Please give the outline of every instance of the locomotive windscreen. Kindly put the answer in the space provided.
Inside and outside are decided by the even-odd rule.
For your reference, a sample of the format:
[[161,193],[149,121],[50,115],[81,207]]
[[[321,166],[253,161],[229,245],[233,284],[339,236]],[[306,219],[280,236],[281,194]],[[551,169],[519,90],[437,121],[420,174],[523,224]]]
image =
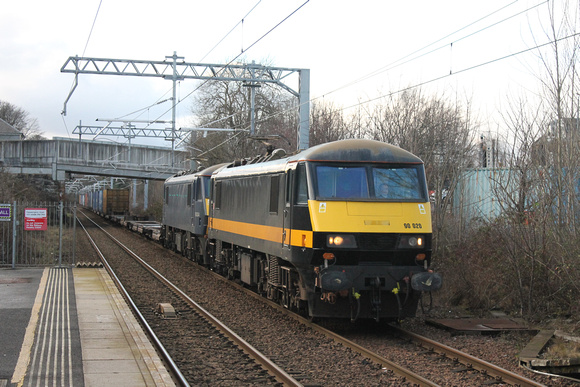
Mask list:
[[315,169],[316,177],[317,199],[382,200],[427,201],[423,173],[421,166],[349,166],[317,165]]

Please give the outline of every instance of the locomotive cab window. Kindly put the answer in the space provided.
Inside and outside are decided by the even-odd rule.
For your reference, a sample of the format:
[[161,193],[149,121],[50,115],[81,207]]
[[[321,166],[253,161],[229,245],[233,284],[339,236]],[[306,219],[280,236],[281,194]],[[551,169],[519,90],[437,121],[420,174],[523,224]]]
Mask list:
[[220,209],[221,207],[221,194],[222,182],[216,182],[215,185],[215,195],[214,193],[215,199],[213,200],[215,200],[214,204],[216,209]]
[[316,182],[316,199],[354,200],[369,201],[375,200],[418,201],[426,201],[426,189],[423,183],[424,177],[421,167],[414,165],[395,165],[387,167],[380,165],[353,166],[330,165],[316,165],[314,169]]
[[372,178],[375,191],[375,197],[378,199],[413,200],[426,200],[423,186],[420,182],[419,170],[413,167],[405,168],[372,168]]
[[308,189],[307,184],[306,169],[304,164],[300,163],[297,167],[295,173],[295,185],[296,189],[295,196],[295,204],[307,205],[308,201]]
[[204,190],[200,189],[198,191],[198,195],[201,195],[202,191],[204,196],[199,198],[200,199],[209,198],[210,196],[211,181],[210,177],[204,177],[200,180]]
[[189,206],[191,206],[192,202],[192,198],[194,197],[193,192],[193,184],[189,184],[186,186],[187,196],[186,205]]
[[320,165],[316,167],[318,195],[321,198],[354,199],[369,199],[369,189],[366,169],[362,167],[330,166]]

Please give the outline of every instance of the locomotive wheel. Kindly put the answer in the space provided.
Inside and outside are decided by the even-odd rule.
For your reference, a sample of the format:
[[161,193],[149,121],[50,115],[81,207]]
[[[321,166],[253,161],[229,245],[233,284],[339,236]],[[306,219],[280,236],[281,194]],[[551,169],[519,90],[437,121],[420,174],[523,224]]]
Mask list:
[[299,309],[297,307],[299,300],[298,302],[297,298],[295,294],[293,294],[289,296],[289,301],[290,303],[288,308],[295,312]]
[[205,266],[211,267],[213,263],[212,258],[213,257],[212,252],[212,247],[210,243],[205,242],[203,243],[202,244],[202,249],[203,253],[202,258],[202,265],[207,265]]
[[268,300],[269,299],[275,301],[275,297],[274,299],[276,293],[274,288],[269,284],[267,286],[266,292]]
[[265,291],[263,282],[259,281],[257,285],[257,290],[258,294],[262,295],[263,297],[266,293],[266,291]]
[[280,294],[279,301],[280,305],[284,307],[289,308],[288,301],[288,297],[289,299],[288,293],[285,291],[281,291]]

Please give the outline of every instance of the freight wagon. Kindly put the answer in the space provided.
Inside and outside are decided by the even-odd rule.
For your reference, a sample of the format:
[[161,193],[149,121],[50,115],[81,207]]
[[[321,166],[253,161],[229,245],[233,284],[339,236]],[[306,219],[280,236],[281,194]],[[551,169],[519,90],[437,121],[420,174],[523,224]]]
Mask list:
[[102,213],[105,215],[123,215],[129,213],[129,189],[106,189],[102,191]]

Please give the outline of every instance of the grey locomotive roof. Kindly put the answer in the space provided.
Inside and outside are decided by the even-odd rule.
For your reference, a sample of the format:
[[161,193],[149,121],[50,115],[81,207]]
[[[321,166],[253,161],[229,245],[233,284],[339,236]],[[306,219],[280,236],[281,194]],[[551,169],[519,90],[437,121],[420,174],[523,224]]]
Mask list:
[[181,183],[193,180],[194,177],[199,176],[211,176],[213,172],[225,166],[229,165],[229,163],[220,164],[214,165],[197,172],[188,173],[183,175],[175,176],[170,177],[165,180],[166,183]]
[[271,173],[284,171],[287,164],[300,161],[348,162],[373,163],[405,163],[422,164],[421,159],[411,153],[393,145],[374,140],[356,139],[348,139],[318,145],[303,151],[295,155],[283,159],[222,169],[217,171],[214,176],[222,177],[240,175],[250,175],[262,173]]
[[296,155],[296,161],[304,160],[315,161],[333,161],[372,162],[395,163],[422,163],[421,159],[411,153],[393,145],[374,140],[358,139],[348,139],[319,145],[308,149]]

